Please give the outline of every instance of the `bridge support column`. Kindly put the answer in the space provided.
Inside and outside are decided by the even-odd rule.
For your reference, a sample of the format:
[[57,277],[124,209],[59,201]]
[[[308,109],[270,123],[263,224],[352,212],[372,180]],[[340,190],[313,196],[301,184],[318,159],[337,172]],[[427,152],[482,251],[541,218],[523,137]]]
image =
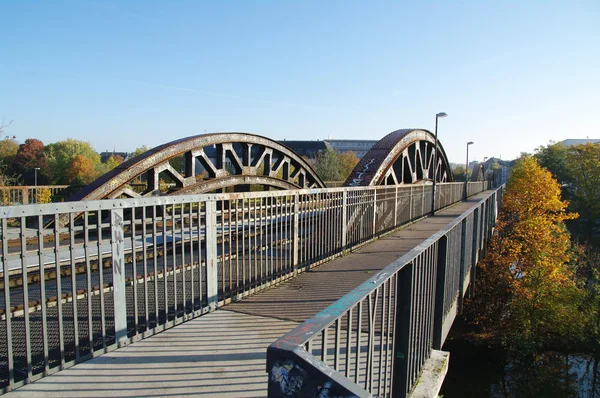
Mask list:
[[206,256],[207,278],[207,289],[208,305],[210,310],[216,309],[218,305],[218,279],[217,236],[216,230],[217,228],[217,218],[216,220],[217,211],[216,200],[207,200],[205,203],[205,214],[206,224],[205,228],[206,244]]
[[123,209],[118,208],[110,210],[111,216],[112,245],[111,243],[112,259],[113,289],[114,307],[114,318],[116,342],[120,345],[124,344],[127,337],[127,319],[126,300],[124,244],[123,217]]

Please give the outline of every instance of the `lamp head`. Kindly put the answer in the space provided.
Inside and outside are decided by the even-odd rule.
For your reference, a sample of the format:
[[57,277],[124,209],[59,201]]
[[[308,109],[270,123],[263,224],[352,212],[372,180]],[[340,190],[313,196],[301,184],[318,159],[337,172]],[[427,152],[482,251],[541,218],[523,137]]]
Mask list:
[[474,142],[470,141],[467,143],[467,146],[474,144]]
[[439,112],[441,113],[437,113],[436,116],[436,117],[441,118],[447,117],[448,116],[447,113],[443,112]]

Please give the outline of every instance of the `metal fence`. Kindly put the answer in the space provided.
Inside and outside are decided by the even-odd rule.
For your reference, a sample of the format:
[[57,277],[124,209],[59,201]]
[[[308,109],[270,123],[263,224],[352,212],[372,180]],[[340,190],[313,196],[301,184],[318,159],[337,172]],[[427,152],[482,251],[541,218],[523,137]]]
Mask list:
[[9,206],[34,203],[37,203],[38,194],[42,191],[49,191],[50,195],[54,196],[59,194],[70,186],[67,185],[53,185],[49,186],[0,186],[0,206]]
[[[293,276],[401,225],[424,216],[431,210],[431,185],[368,188],[348,188],[157,197],[2,207],[0,212],[1,254],[0,285],[0,391],[5,392],[67,367],[169,328]],[[462,184],[439,184],[436,208],[461,200]],[[387,282],[377,297],[393,294],[393,282]]]
[[432,349],[440,349],[460,308],[464,294],[475,277],[475,265],[484,251],[496,220],[501,189],[489,194],[474,207],[456,219],[452,223],[318,314],[279,339],[269,347],[267,355],[267,370],[269,374],[269,397],[298,396],[353,396],[404,397],[412,390]]

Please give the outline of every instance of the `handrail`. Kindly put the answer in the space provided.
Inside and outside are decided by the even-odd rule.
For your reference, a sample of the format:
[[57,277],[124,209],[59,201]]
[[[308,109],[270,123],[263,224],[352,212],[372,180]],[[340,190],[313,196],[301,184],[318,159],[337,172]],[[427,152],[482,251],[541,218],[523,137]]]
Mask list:
[[[326,388],[335,396],[352,396],[365,397],[373,395],[381,396],[405,396],[413,386],[416,375],[429,355],[427,347],[442,345],[445,338],[441,325],[448,314],[448,305],[437,297],[426,298],[418,307],[438,310],[433,318],[416,320],[421,314],[415,314],[405,308],[414,301],[414,288],[419,295],[447,295],[442,286],[438,286],[436,291],[427,290],[435,278],[431,272],[438,274],[450,268],[438,255],[446,254],[447,242],[439,244],[476,212],[484,208],[488,216],[479,218],[482,228],[478,233],[482,238],[474,249],[483,248],[483,237],[489,237],[497,214],[496,195],[500,196],[502,187],[482,199],[472,208],[462,214],[442,229],[344,296],[273,343],[267,350],[267,371],[269,375],[269,397],[300,396],[304,388],[321,389]],[[432,335],[428,337],[411,335],[412,322],[428,323],[428,329],[423,331]],[[368,336],[366,364],[361,364],[360,352],[365,348],[361,339],[364,332]],[[297,382],[290,386],[288,380],[279,376],[283,371],[288,373],[296,371]],[[377,353],[373,343],[376,338],[380,338],[378,353],[385,360],[375,365],[373,358]],[[389,314],[375,312],[379,301],[382,308],[395,309],[392,320]],[[365,316],[362,312],[365,306],[369,307],[366,315],[370,322],[368,330],[364,331],[361,322]],[[475,240],[466,234],[466,228],[462,228],[462,247]],[[407,358],[409,347],[416,345],[416,358]],[[462,269],[464,280],[469,270]],[[416,276],[426,274],[422,281]],[[360,385],[356,383],[357,379],[364,380]],[[316,352],[320,358],[313,356],[311,352]],[[378,331],[375,318],[379,318]],[[460,292],[464,291],[465,286],[460,286]]]
[[[189,195],[23,205],[2,207],[0,211],[0,332],[9,337],[0,340],[0,351],[8,352],[8,360],[0,364],[0,393],[40,378],[56,369],[68,367],[97,355],[152,335],[292,277],[400,226],[428,215],[431,210],[432,185],[393,186]],[[436,190],[437,209],[462,200],[463,183],[446,183]]]

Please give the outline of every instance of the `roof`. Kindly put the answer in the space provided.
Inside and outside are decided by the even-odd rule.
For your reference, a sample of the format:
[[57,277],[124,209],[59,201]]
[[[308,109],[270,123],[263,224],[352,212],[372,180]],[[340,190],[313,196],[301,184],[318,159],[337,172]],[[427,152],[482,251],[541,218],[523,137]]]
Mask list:
[[593,139],[585,138],[587,139],[566,139],[560,142],[560,144],[562,144],[567,147],[572,146],[585,144],[589,143],[596,144],[600,144],[600,140],[599,138]]

